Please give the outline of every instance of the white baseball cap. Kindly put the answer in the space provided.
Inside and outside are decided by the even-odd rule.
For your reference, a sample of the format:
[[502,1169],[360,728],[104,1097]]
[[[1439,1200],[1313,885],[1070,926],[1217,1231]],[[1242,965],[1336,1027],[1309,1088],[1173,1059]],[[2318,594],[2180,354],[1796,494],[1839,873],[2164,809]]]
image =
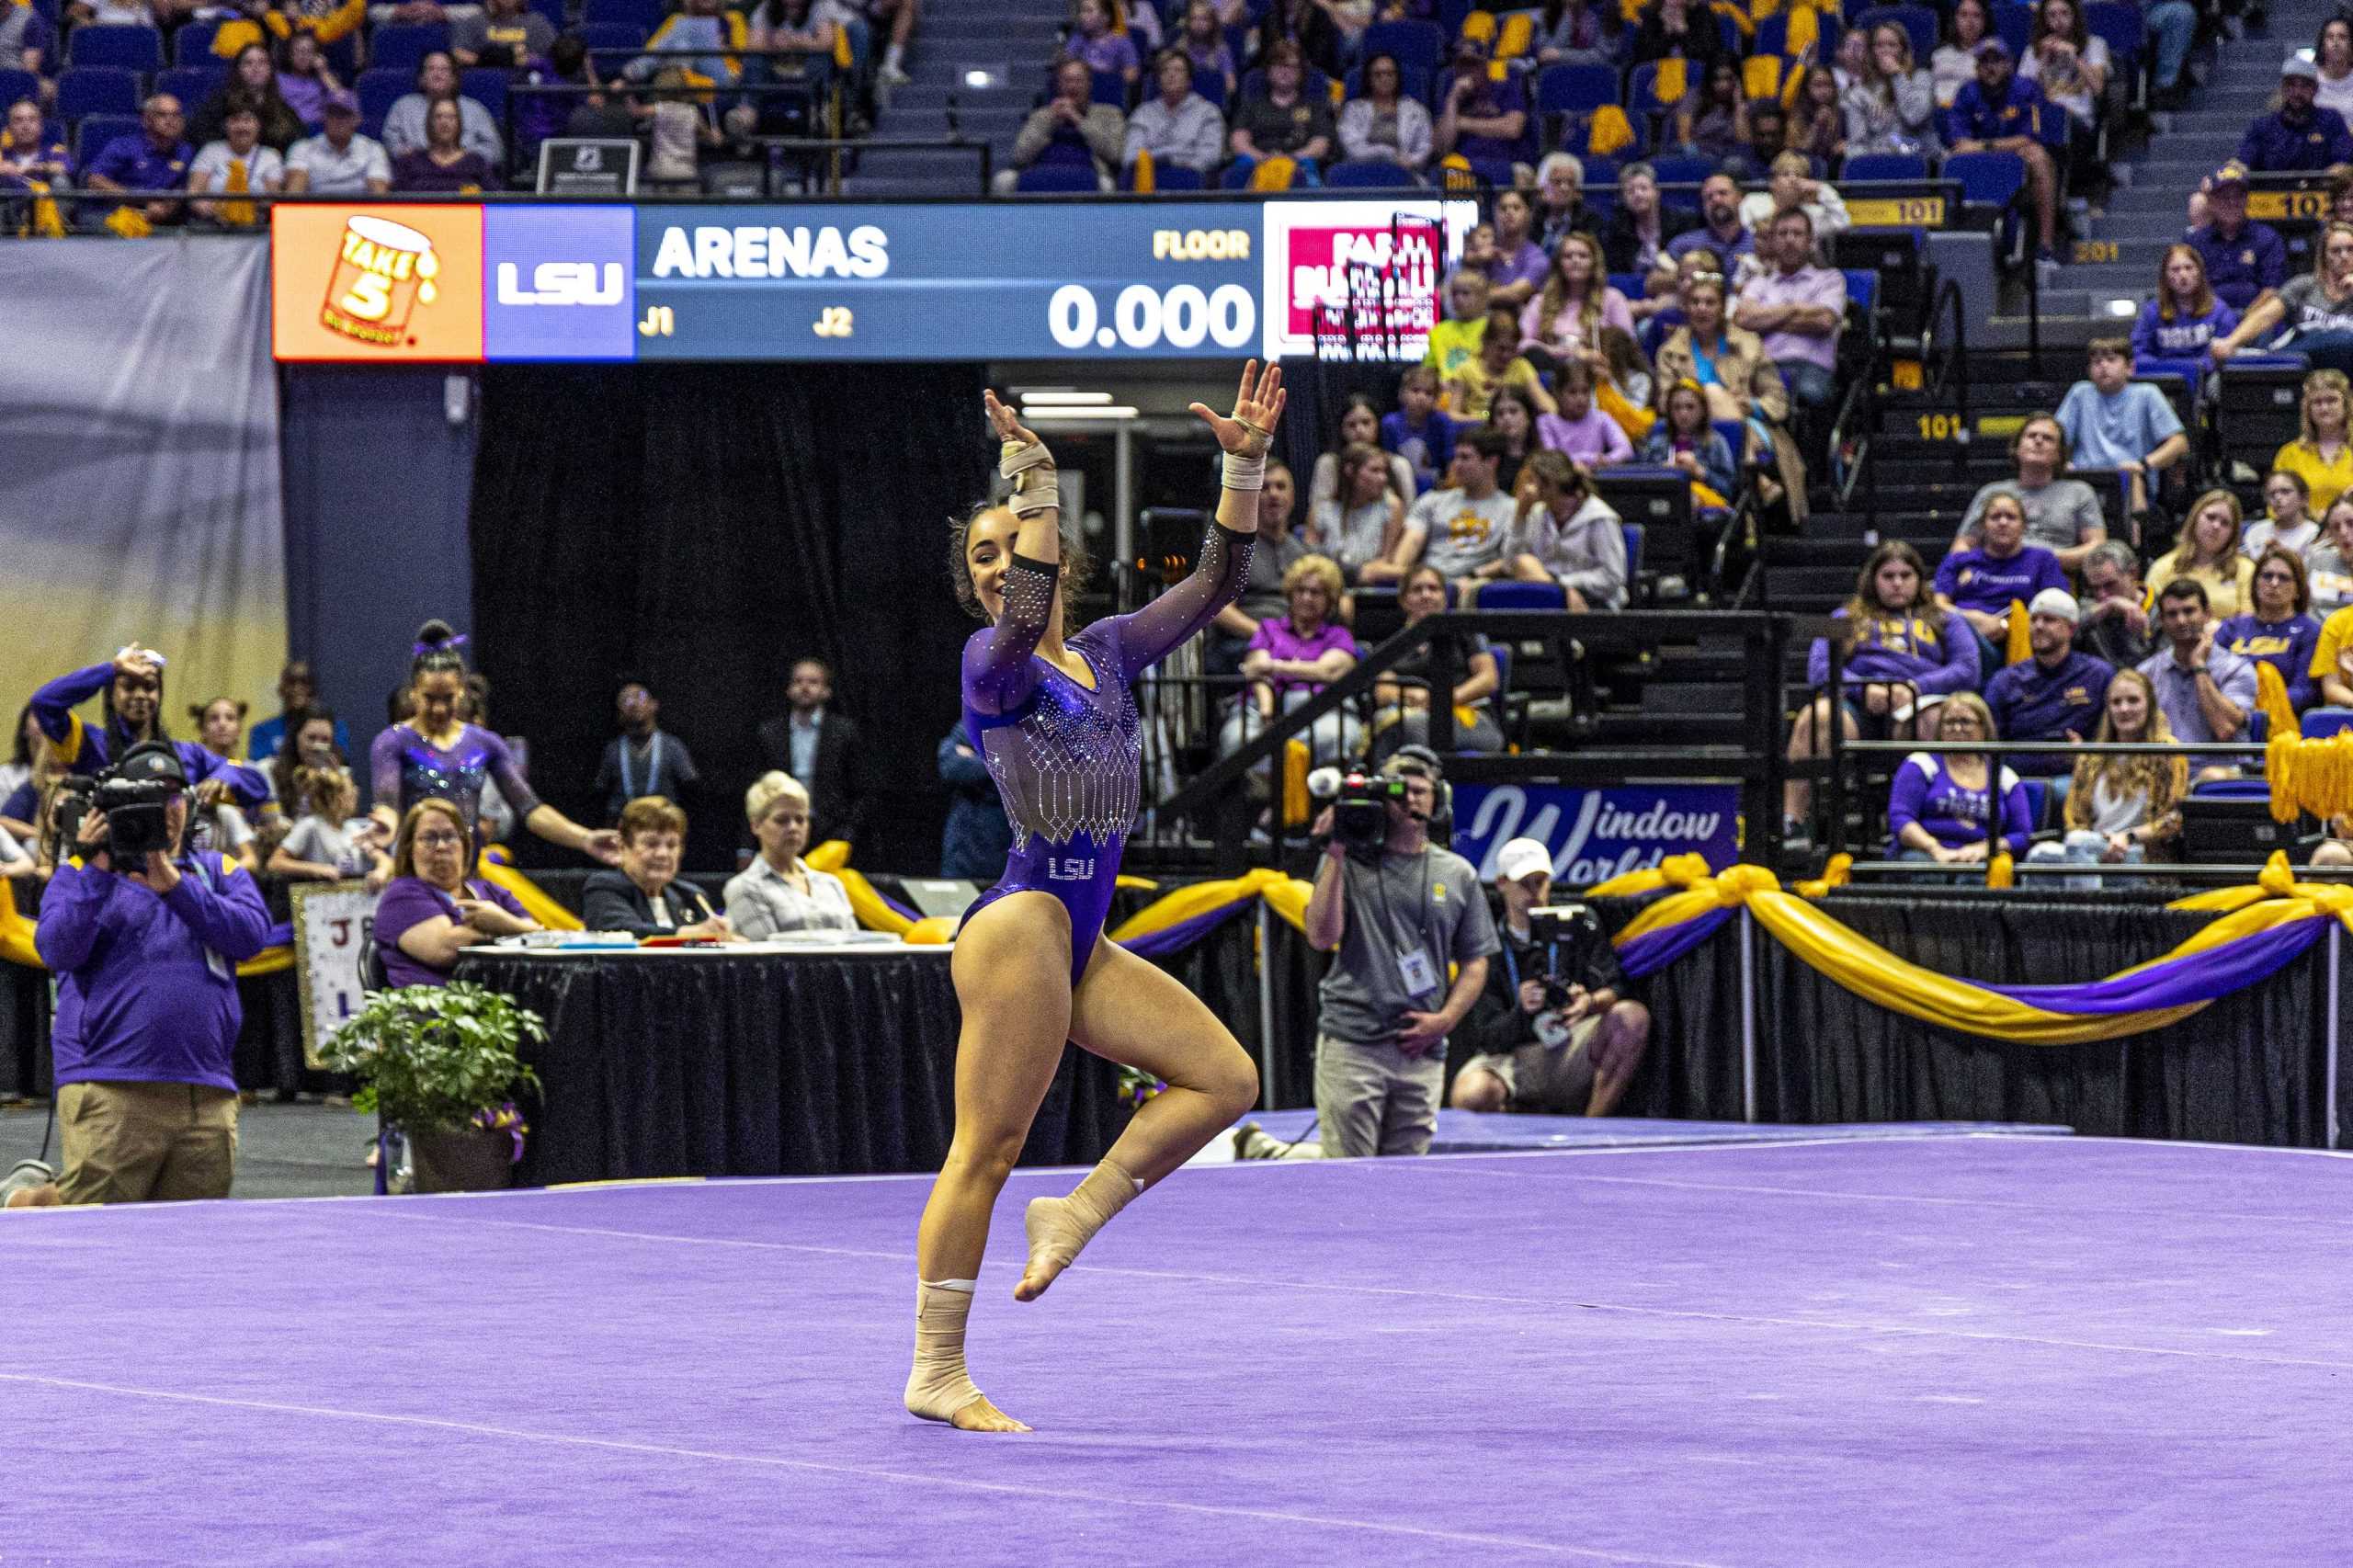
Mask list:
[[1553,864],[1552,852],[1541,841],[1524,836],[1508,841],[1498,850],[1496,858],[1497,874],[1503,881],[1518,881],[1540,870],[1550,874]]

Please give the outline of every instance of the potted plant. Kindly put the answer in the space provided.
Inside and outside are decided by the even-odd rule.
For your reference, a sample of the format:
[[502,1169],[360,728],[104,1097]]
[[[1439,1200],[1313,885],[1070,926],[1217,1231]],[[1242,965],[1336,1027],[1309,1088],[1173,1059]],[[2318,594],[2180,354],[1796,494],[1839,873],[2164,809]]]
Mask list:
[[321,1053],[324,1066],[356,1075],[363,1085],[351,1103],[403,1128],[410,1145],[418,1192],[491,1190],[509,1186],[529,1129],[514,1101],[519,1091],[538,1092],[538,1077],[517,1055],[522,1040],[545,1041],[541,1017],[500,993],[463,981],[441,986],[416,986],[375,992],[324,1045]]

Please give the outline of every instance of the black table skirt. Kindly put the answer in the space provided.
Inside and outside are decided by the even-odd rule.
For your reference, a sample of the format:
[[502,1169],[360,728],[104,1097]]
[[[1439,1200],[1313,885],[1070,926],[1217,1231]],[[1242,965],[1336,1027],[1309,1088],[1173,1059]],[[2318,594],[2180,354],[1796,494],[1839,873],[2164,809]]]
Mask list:
[[[532,1130],[518,1177],[526,1185],[657,1176],[808,1175],[931,1170],[942,1162],[953,1130],[953,1078],[960,1016],[944,952],[746,955],[699,952],[644,956],[465,954],[456,975],[503,991],[542,1016],[551,1038],[524,1054],[542,1081],[544,1098],[528,1108]],[[1090,1164],[1100,1158],[1127,1119],[1112,1066],[1069,1046],[1021,1156],[1024,1164]]]

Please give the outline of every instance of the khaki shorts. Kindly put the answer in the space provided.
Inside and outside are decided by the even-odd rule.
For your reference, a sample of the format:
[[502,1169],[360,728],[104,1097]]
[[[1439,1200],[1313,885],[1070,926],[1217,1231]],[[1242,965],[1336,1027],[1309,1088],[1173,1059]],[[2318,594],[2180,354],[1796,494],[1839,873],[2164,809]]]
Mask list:
[[182,1083],[85,1082],[65,1085],[56,1094],[63,1166],[58,1184],[63,1203],[95,1204],[227,1198],[233,1183],[237,1140],[238,1097],[234,1091]]
[[1504,1084],[1509,1111],[1582,1116],[1588,1106],[1597,1074],[1591,1046],[1605,1016],[1597,1012],[1572,1026],[1568,1040],[1557,1049],[1534,1041],[1507,1053],[1482,1053],[1465,1063],[1461,1072],[1482,1071],[1494,1074]]

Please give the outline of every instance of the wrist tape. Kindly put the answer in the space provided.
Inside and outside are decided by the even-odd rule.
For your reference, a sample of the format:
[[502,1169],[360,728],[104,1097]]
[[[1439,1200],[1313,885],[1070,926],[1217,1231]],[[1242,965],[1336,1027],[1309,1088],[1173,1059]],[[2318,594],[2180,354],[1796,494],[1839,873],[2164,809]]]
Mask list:
[[1245,492],[1257,492],[1263,489],[1267,458],[1263,455],[1251,459],[1229,451],[1223,457],[1223,487],[1229,489]]
[[1018,518],[1060,507],[1057,472],[1051,454],[1042,443],[1034,442],[1025,447],[1007,442],[1001,449],[1000,473],[1013,484],[1007,506]]

